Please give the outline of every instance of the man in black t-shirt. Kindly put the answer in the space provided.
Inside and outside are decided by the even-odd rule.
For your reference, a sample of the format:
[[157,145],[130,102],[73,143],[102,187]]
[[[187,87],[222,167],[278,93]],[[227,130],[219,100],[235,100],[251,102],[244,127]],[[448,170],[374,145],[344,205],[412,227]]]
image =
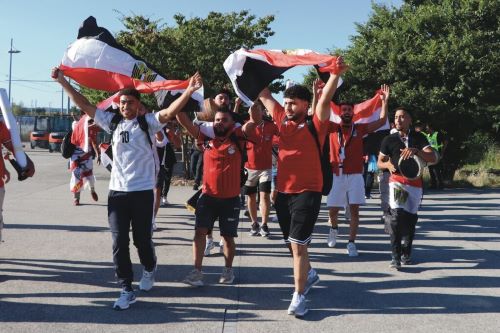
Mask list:
[[[412,118],[408,111],[402,108],[397,108],[395,115],[395,125],[398,132],[385,137],[382,142],[378,160],[378,167],[388,169],[391,174],[389,181],[390,196],[389,201],[391,213],[387,218],[387,228],[391,236],[392,258],[390,267],[398,270],[401,266],[401,262],[406,265],[411,263],[410,257],[417,219],[417,214],[422,195],[422,177],[412,180],[405,177],[401,174],[398,164],[401,157],[403,160],[411,158],[415,155],[427,162],[434,162],[435,156],[433,151],[426,137],[422,134],[410,129],[411,122]],[[401,246],[401,240],[405,240],[403,246]]]

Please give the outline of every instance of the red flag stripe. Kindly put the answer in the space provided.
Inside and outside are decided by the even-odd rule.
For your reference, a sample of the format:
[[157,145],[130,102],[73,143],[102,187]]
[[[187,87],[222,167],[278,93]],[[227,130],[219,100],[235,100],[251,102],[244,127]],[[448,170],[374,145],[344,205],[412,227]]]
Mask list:
[[73,68],[62,65],[59,66],[60,70],[62,70],[65,76],[67,76],[73,79],[81,85],[94,89],[112,92],[125,88],[134,88],[143,93],[152,93],[159,90],[169,90],[173,91],[187,89],[190,80],[167,80],[150,82],[146,82],[132,78],[129,76],[104,70],[89,68]]
[[249,50],[246,52],[257,54],[263,56],[269,64],[279,67],[291,67],[299,65],[319,65],[322,72],[327,72],[338,73],[339,68],[336,65],[336,61],[337,57],[329,55],[320,54],[309,50],[276,51],[270,50],[257,49],[253,50]]

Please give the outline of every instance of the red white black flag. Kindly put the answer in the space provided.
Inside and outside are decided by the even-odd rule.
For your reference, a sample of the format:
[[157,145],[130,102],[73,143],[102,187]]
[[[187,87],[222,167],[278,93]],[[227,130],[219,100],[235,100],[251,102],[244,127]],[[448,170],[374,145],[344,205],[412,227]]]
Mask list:
[[[115,92],[123,88],[134,88],[143,93],[155,93],[159,108],[167,107],[188,85],[189,80],[166,80],[165,76],[148,63],[119,44],[108,30],[98,26],[95,18],[90,16],[83,23],[79,30],[77,40],[68,46],[59,67],[65,75],[73,79],[79,84],[89,88],[111,92]],[[203,86],[192,95],[192,100],[185,109],[199,110],[203,102]]]
[[339,69],[336,64],[337,57],[329,55],[320,54],[307,49],[287,50],[264,50],[260,49],[252,50],[248,50],[241,48],[230,55],[224,62],[224,68],[230,79],[237,95],[248,105],[252,105],[254,100],[258,97],[259,93],[273,81],[290,68],[300,65],[314,65],[320,72],[333,73],[338,73]]
[[[381,91],[379,89],[375,95],[375,96],[358,104],[354,104],[353,113],[354,113],[353,120],[354,123],[369,123],[378,120],[380,116],[382,106],[382,102],[380,98]],[[341,123],[340,113],[340,106],[331,101],[331,108],[332,112],[330,117],[330,121],[337,123]],[[386,124],[379,128],[377,131],[389,129],[389,123],[387,120]]]

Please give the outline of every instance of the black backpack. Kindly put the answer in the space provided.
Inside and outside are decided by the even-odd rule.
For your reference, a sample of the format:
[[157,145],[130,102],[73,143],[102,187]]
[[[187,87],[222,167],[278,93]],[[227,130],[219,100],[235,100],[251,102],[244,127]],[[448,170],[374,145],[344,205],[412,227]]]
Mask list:
[[72,134],[73,132],[71,128],[69,131],[64,137],[61,144],[61,152],[62,156],[66,159],[71,158],[71,157],[74,153],[76,147],[71,141]]
[[322,194],[326,196],[329,194],[333,185],[333,174],[331,165],[330,160],[330,149],[329,138],[327,134],[322,152],[321,150],[317,132],[312,120],[312,117],[307,117],[306,120],[307,127],[314,138],[320,158],[323,179],[323,183]]

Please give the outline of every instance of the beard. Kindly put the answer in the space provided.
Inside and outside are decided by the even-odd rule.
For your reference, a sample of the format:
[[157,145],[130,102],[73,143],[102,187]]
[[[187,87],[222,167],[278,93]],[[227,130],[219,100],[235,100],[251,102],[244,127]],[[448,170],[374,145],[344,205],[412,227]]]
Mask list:
[[213,128],[215,136],[219,137],[223,137],[226,136],[229,131],[229,129],[222,126],[214,126],[214,128]]
[[352,116],[342,115],[341,117],[342,123],[346,125],[350,125],[352,122]]

